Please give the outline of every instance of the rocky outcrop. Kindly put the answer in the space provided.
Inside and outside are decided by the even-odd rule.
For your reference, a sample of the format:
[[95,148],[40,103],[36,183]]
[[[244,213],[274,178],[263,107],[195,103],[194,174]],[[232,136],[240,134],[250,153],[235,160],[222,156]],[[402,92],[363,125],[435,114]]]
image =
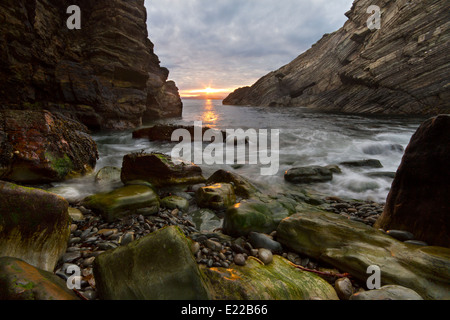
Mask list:
[[68,212],[68,201],[54,194],[39,189],[27,188],[6,182],[0,181],[0,257],[14,257],[22,260],[38,268],[52,272],[61,255],[65,252],[70,233],[69,227],[70,219]]
[[423,123],[413,136],[407,148],[391,188],[383,214],[374,225],[379,228],[404,230],[413,233],[416,239],[424,241],[431,245],[450,247],[450,201],[450,191],[449,187],[450,173],[448,166],[450,162],[450,115],[443,115],[430,119]]
[[[258,80],[253,86],[238,89],[224,100],[224,104],[274,106],[297,106],[351,113],[419,114],[429,114],[450,113],[450,93],[447,76],[450,72],[450,56],[448,55],[450,39],[448,15],[450,8],[448,1],[442,0],[411,1],[407,0],[394,1],[378,0],[356,0],[350,11],[346,13],[348,20],[342,28],[331,34],[327,34],[307,51],[290,63]],[[381,9],[381,28],[371,31],[366,24],[371,14],[366,11],[372,5],[378,5]]]
[[160,61],[153,51],[153,45],[148,38],[146,21],[147,15],[143,0],[120,1],[102,0],[97,1],[81,0],[73,0],[69,5],[78,5],[81,10],[81,30],[69,30],[66,26],[68,3],[55,0],[5,0],[0,3],[0,109],[45,109],[71,116],[93,129],[122,129],[138,127],[144,121],[157,118],[180,116],[182,111],[182,104],[176,86],[172,81],[168,81],[168,69],[160,67]]
[[47,111],[0,110],[0,179],[22,183],[41,183],[61,181],[91,172],[95,166],[98,157],[97,146],[94,140],[89,136],[87,128],[83,125],[60,115],[54,115]]

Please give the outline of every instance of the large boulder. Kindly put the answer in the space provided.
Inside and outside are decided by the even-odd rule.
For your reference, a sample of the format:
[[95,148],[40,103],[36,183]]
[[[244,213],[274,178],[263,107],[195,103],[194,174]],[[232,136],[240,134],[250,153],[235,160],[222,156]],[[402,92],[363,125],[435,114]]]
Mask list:
[[167,155],[156,153],[149,154],[143,153],[136,153],[132,154],[124,155],[121,176],[122,182],[126,184],[126,183],[137,180],[147,181],[156,187],[167,187],[165,186],[196,184],[204,182],[205,178],[203,177],[201,168],[193,164],[187,164],[183,162],[178,163],[169,156]]
[[421,240],[433,245],[450,247],[450,190],[449,185],[450,175],[449,165],[450,161],[450,115],[441,115],[424,122],[413,136],[407,148],[391,188],[384,211],[375,226],[387,230],[391,229],[404,230],[413,233],[416,239]]
[[96,164],[98,156],[96,143],[89,135],[86,127],[77,122],[61,116],[52,114],[47,111],[32,111],[6,110],[0,112],[0,179],[24,183],[40,183],[61,181],[74,176],[85,174],[92,171]]
[[98,293],[101,299],[112,300],[205,300],[209,297],[202,280],[199,268],[190,250],[191,244],[178,227],[167,227],[138,240],[124,247],[120,247],[114,250],[103,253],[96,258],[94,264],[94,273]]
[[348,273],[365,283],[370,276],[367,272],[368,266],[378,266],[381,270],[381,285],[395,284],[407,287],[415,291],[425,299],[450,299],[449,285],[450,263],[450,249],[439,247],[423,247],[401,242],[378,230],[361,223],[349,220],[342,216],[325,212],[304,212],[291,216],[280,223],[277,229],[277,240],[284,245],[298,253],[306,255],[332,265],[338,269]]
[[52,272],[56,265],[61,255],[65,252],[70,234],[69,226],[71,221],[68,212],[68,201],[54,194],[38,189],[22,187],[11,183],[0,181],[0,256],[6,256],[18,258],[38,268]]
[[101,214],[106,221],[111,222],[132,214],[133,214],[135,210],[146,208],[148,213],[154,213],[158,212],[160,207],[159,198],[155,191],[151,187],[143,185],[139,185],[130,185],[105,193],[96,194],[88,197],[83,200],[83,204],[85,207],[101,213]]
[[36,268],[21,260],[16,258],[6,257],[0,257],[0,300],[79,300],[75,294],[67,288],[67,284],[61,278],[50,272]]
[[274,256],[272,261],[269,265],[265,265],[260,261],[252,257],[249,258],[245,266],[236,266],[232,269],[228,268],[207,268],[202,265],[202,271],[206,275],[205,280],[209,288],[211,298],[215,300],[318,300],[338,300],[337,294],[332,286],[319,276],[309,272],[302,271],[296,268],[287,260],[279,256]]

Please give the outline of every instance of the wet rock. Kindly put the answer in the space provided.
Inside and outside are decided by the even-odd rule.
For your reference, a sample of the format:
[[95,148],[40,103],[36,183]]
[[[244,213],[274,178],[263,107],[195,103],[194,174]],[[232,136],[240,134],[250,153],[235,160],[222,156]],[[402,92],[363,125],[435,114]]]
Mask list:
[[239,266],[245,266],[246,264],[246,259],[244,255],[240,253],[238,254],[236,254],[234,258],[234,263]]
[[260,260],[250,257],[245,266],[237,266],[230,268],[215,268],[211,269],[201,268],[208,286],[211,290],[209,292],[212,300],[231,300],[235,301],[250,300],[309,300],[315,297],[325,300],[337,300],[338,298],[335,291],[331,285],[317,275],[307,272],[299,270],[292,266],[290,262],[278,256],[274,256],[272,262],[268,265],[262,264]]
[[8,257],[0,257],[0,289],[0,300],[79,300],[73,292],[67,288],[66,282],[53,273],[36,268],[19,259]]
[[[178,140],[172,141],[172,137],[173,133],[177,130],[187,130],[190,134],[193,143],[195,141],[195,137],[200,136],[201,141],[203,141],[203,138],[206,131],[211,130],[211,128],[204,126],[202,128],[198,127],[167,124],[159,124],[152,127],[140,129],[133,132],[133,139],[149,139],[149,141],[156,141],[174,142],[178,142]],[[224,142],[226,137],[226,132],[217,130],[218,136],[222,136],[220,140],[215,142]],[[199,133],[195,134],[197,130]],[[215,140],[212,138],[211,142]]]
[[243,197],[241,198],[247,199],[260,192],[259,190],[247,180],[241,176],[237,174],[227,171],[222,170],[218,170],[211,177],[210,176],[206,182],[209,185],[220,183],[227,183],[233,185],[236,196]]
[[414,235],[411,233],[406,231],[398,230],[388,230],[386,233],[392,237],[398,240],[403,241],[413,240],[414,239]]
[[379,168],[383,168],[383,166],[379,160],[375,159],[367,159],[365,160],[351,161],[341,162],[340,165],[347,167],[362,167]]
[[279,242],[275,241],[265,234],[253,232],[250,232],[248,236],[249,237],[249,241],[253,247],[258,249],[263,248],[271,250],[274,253],[281,253],[283,250],[282,246]]
[[180,197],[181,196],[171,195],[173,196],[166,197],[161,200],[161,206],[168,209],[178,209],[186,213],[189,209],[189,201],[184,198]]
[[95,182],[101,185],[113,185],[120,184],[121,182],[120,175],[121,177],[121,169],[116,167],[107,166],[99,170],[95,176]]
[[205,208],[209,208],[215,210],[223,210],[227,209],[232,206],[236,203],[236,197],[234,192],[234,188],[231,184],[225,183],[217,183],[219,184],[210,185],[205,187],[199,188],[196,194],[196,198],[198,206]]
[[44,270],[53,271],[59,258],[65,252],[69,238],[71,220],[68,213],[68,201],[54,194],[38,189],[23,187],[7,182],[0,181],[0,256],[6,256],[18,258],[32,265]]
[[191,217],[196,229],[200,231],[207,231],[211,232],[217,229],[222,227],[222,219],[221,219],[212,211],[208,209],[201,209],[190,213]]
[[102,193],[91,196],[83,200],[83,205],[88,208],[100,212],[106,221],[111,222],[128,215],[132,214],[134,210],[145,208],[150,210],[150,214],[159,211],[159,198],[152,188],[141,185],[129,185],[106,193]]
[[72,221],[83,221],[84,219],[84,217],[81,211],[80,210],[75,208],[69,207],[68,209],[68,213]]
[[401,301],[408,300],[424,300],[421,296],[413,290],[401,286],[395,285],[387,285],[377,290],[373,290],[357,293],[351,296],[349,300],[403,300]]
[[450,249],[441,247],[421,247],[408,245],[393,238],[386,234],[366,225],[349,220],[342,216],[331,213],[313,213],[303,212],[289,217],[281,222],[277,230],[277,240],[285,246],[298,253],[317,259],[334,266],[340,270],[344,270],[360,281],[367,281],[367,266],[375,265],[382,266],[382,284],[394,284],[408,287],[414,290],[426,299],[449,299],[448,280],[446,276],[450,271]]
[[396,144],[373,144],[363,148],[363,152],[366,154],[371,155],[376,155],[383,154],[389,152],[394,152],[403,153],[404,149],[402,145]]
[[141,180],[149,182],[155,187],[161,187],[177,185],[199,184],[205,181],[205,179],[202,175],[202,171],[200,167],[192,164],[187,164],[173,160],[170,156],[156,153],[149,154],[141,153],[143,154],[136,153],[124,156],[121,176],[122,182],[126,184],[128,182],[137,180]]
[[190,242],[178,227],[167,227],[145,237],[128,245],[98,256],[94,263],[94,272],[99,298],[109,300],[125,300],[129,299],[138,300],[195,300],[208,298],[206,290],[203,286],[198,266],[190,250]]
[[79,123],[59,115],[54,115],[47,111],[3,110],[0,114],[0,136],[4,137],[0,144],[0,179],[22,183],[44,183],[62,181],[72,177],[89,173],[95,167],[98,156],[96,142],[87,134],[87,128]]
[[289,182],[298,184],[307,183],[312,183],[327,182],[332,180],[333,174],[331,170],[327,168],[323,167],[315,166],[305,167],[294,168],[287,171],[284,176],[285,180]]

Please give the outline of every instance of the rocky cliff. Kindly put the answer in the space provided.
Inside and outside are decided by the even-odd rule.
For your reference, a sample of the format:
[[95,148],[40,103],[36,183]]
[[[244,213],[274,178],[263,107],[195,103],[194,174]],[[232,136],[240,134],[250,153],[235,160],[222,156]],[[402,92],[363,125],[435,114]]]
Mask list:
[[[417,114],[427,114],[450,113],[450,85],[449,81],[450,67],[450,47],[449,20],[450,2],[445,0],[425,0],[421,1],[401,0],[355,0],[350,11],[346,13],[348,20],[341,29],[331,34],[327,34],[310,49],[285,66],[263,77],[252,86],[238,89],[224,100],[224,104],[275,106],[302,106],[324,110],[354,113]],[[381,9],[381,29],[370,30],[366,24],[371,14],[366,12],[370,5],[378,5]]]
[[[48,110],[60,113],[80,121],[92,129],[124,129],[141,125],[143,121],[164,117],[181,116],[182,104],[174,82],[168,80],[168,69],[160,67],[160,61],[153,51],[153,44],[149,41],[146,23],[147,15],[143,0],[73,0],[69,1],[51,0],[2,0],[0,6],[0,109]],[[70,5],[78,5],[81,10],[81,30],[68,30],[66,23],[68,18],[67,9]]]

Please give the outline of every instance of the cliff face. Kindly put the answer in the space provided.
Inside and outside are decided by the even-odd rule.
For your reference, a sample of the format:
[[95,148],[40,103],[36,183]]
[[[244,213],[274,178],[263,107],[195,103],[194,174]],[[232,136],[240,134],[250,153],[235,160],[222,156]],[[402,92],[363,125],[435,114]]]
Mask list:
[[[168,80],[168,70],[160,66],[160,61],[153,51],[153,45],[148,38],[146,22],[147,15],[143,0],[74,0],[70,1],[50,0],[2,0],[0,6],[0,109],[44,109],[64,114],[80,121],[92,129],[123,129],[137,127],[147,120],[163,117],[173,117],[180,116],[182,111],[182,103],[174,82]],[[81,10],[81,30],[69,30],[65,24],[69,16],[66,12],[69,5],[78,5]]]
[[[421,1],[401,0],[356,0],[351,10],[345,14],[349,19],[342,28],[332,34],[326,35],[306,52],[287,65],[263,77],[252,86],[238,89],[224,100],[224,104],[274,106],[301,106],[330,111],[355,113],[416,114],[427,114],[450,113],[450,85],[449,81],[450,67],[450,21],[449,17],[450,2],[443,0],[425,0]],[[371,31],[367,26],[367,20],[372,15],[367,13],[367,8],[371,5],[378,5],[381,9],[381,29]]]

